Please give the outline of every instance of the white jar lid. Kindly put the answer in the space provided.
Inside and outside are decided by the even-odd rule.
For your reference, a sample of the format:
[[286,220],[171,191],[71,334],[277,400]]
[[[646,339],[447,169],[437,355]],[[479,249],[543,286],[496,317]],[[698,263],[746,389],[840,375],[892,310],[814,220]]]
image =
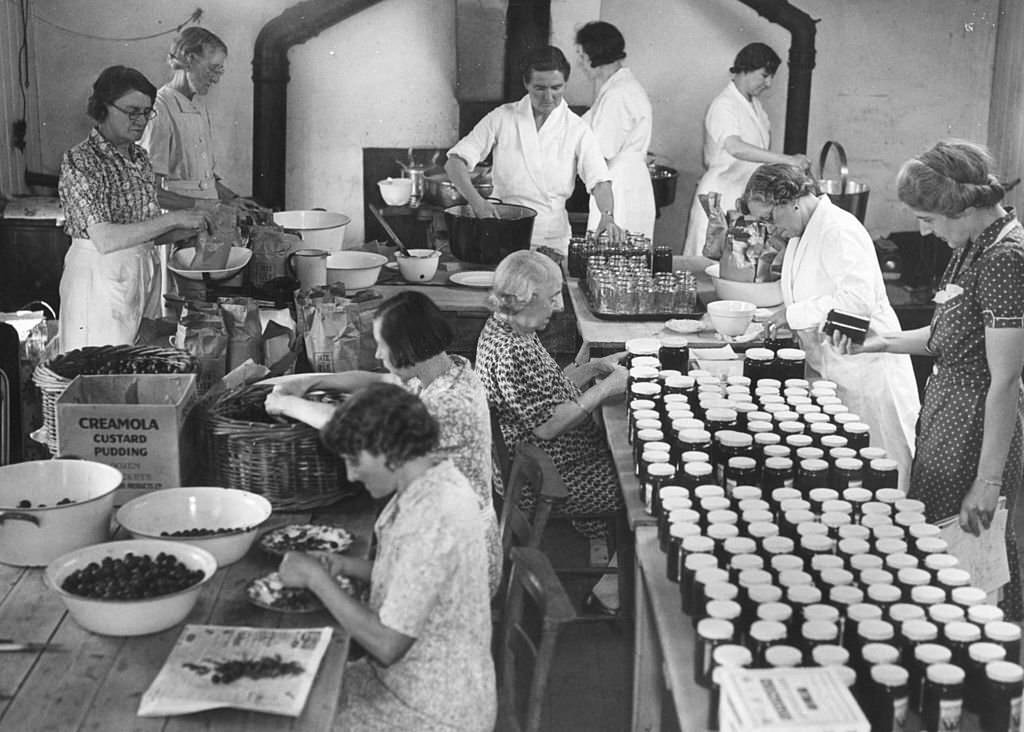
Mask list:
[[728,620],[730,621],[738,617],[741,613],[742,609],[738,602],[731,600],[711,600],[706,603],[705,608],[708,618]]
[[879,619],[868,619],[861,621],[858,625],[857,632],[860,637],[870,641],[885,641],[894,637],[895,631],[893,625],[886,621]]
[[757,618],[761,620],[770,620],[780,622],[786,622],[792,615],[792,608],[786,603],[776,601],[758,604],[756,611]]
[[935,663],[926,668],[926,678],[933,683],[947,685],[963,683],[965,676],[965,671],[958,666],[948,663]]
[[994,641],[1001,642],[1012,642],[1021,639],[1021,628],[1013,623],[1002,621],[993,621],[988,623],[984,627],[984,632],[986,637]]
[[890,620],[902,628],[902,624],[908,621],[915,620],[923,620],[926,615],[924,609],[917,605],[912,603],[894,603],[888,610],[888,615]]
[[809,605],[821,601],[821,593],[819,589],[811,584],[790,586],[786,591],[786,599],[792,603],[802,605]]
[[1018,683],[1024,680],[1024,669],[1020,664],[1000,660],[991,662],[986,665],[985,670],[986,676],[991,680],[1001,683]]
[[871,676],[873,681],[877,684],[892,687],[904,686],[908,683],[909,673],[906,669],[892,663],[883,663],[871,667]]
[[780,644],[769,647],[765,652],[765,661],[770,667],[777,668],[789,668],[801,665],[802,661],[802,653],[798,648],[788,645]]
[[760,641],[773,641],[783,639],[787,634],[787,630],[785,625],[781,622],[770,620],[758,620],[751,623],[749,634],[751,638]]
[[833,644],[822,644],[814,647],[811,652],[813,661],[820,666],[825,666],[844,665],[848,663],[850,655],[848,650],[841,645]]
[[914,655],[915,659],[927,664],[933,664],[948,663],[952,657],[952,652],[944,646],[936,643],[923,643],[918,645],[914,649]]
[[820,620],[804,622],[802,626],[801,631],[803,638],[814,641],[834,641],[838,636],[838,625],[834,622]]
[[935,624],[923,619],[916,620],[911,620],[905,621],[901,627],[901,634],[909,640],[919,643],[935,640],[938,636],[938,628]]
[[714,662],[719,666],[736,666],[741,667],[749,665],[753,660],[752,652],[745,646],[737,644],[724,644],[715,648],[712,654]]
[[774,602],[781,600],[783,593],[782,588],[774,584],[763,584],[751,586],[747,590],[748,596],[753,603],[758,604]]
[[944,627],[944,634],[950,641],[965,643],[971,643],[981,639],[981,629],[976,625],[972,623],[964,621],[949,621]]
[[865,662],[869,664],[895,664],[899,658],[899,649],[889,643],[877,642],[870,642],[863,645],[861,649],[861,654]]
[[995,661],[1000,661],[1005,660],[1006,650],[1003,646],[996,643],[981,641],[969,644],[968,649],[968,654],[971,660],[981,663],[989,663]]

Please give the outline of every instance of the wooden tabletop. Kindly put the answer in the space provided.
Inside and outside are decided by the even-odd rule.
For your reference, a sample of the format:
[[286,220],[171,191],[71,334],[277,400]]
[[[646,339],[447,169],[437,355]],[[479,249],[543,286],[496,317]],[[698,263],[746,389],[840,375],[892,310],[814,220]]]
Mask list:
[[[154,635],[125,638],[99,636],[83,629],[68,615],[60,598],[45,586],[42,569],[0,566],[0,636],[60,646],[37,652],[5,653],[0,664],[0,730],[14,732],[33,730],[168,730],[292,730],[315,731],[334,729],[350,636],[325,611],[308,614],[284,614],[259,609],[248,602],[243,591],[252,579],[275,570],[278,562],[254,545],[245,558],[218,571],[202,590],[196,605],[183,623]],[[136,715],[141,697],[156,676],[186,623],[285,628],[334,626],[335,630],[302,715],[297,718],[235,710],[217,710],[175,717],[140,718]],[[368,557],[376,509],[365,494],[313,512],[315,521],[344,526],[356,536],[350,552]],[[308,521],[311,515],[274,514],[272,526]]]
[[602,407],[602,416],[605,426],[606,439],[612,454],[625,504],[630,529],[635,531],[638,526],[656,526],[655,518],[647,512],[634,469],[632,448],[627,439],[628,422],[624,396],[604,403]]

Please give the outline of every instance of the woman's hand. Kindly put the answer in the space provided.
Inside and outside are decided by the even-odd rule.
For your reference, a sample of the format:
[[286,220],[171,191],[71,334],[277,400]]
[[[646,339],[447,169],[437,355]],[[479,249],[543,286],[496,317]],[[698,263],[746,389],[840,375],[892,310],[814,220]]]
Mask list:
[[607,233],[610,242],[615,243],[621,243],[625,238],[625,230],[613,221],[611,217],[606,215],[602,215],[599,223],[595,232],[595,237],[599,236],[602,232]]
[[959,517],[959,524],[962,529],[976,536],[990,527],[998,501],[1001,488],[1001,481],[985,480],[979,476],[975,478],[969,490],[962,501]]
[[479,200],[470,202],[471,209],[477,218],[500,218],[498,211],[494,204],[487,199],[478,196]]
[[285,392],[279,392],[277,387],[265,396],[264,404],[264,408],[267,414],[272,416],[281,415],[288,415],[288,408],[291,400],[298,398],[302,399],[300,394],[289,394]]
[[284,555],[278,570],[282,583],[287,587],[308,588],[318,580],[341,572],[334,572],[329,558],[321,554],[291,551]]
[[789,164],[804,171],[810,171],[812,164],[808,156],[804,154],[787,155]]
[[627,355],[628,351],[621,351],[598,359],[594,359],[590,362],[593,367],[595,376],[603,377],[612,373],[620,364],[623,358]]
[[264,385],[273,386],[272,392],[282,396],[304,396],[310,388],[305,375],[298,375],[292,374],[260,380],[259,384]]
[[195,208],[189,209],[182,209],[170,212],[166,215],[173,217],[175,222],[175,228],[201,230],[205,230],[210,231],[212,224],[212,220],[210,212],[203,209]]
[[598,382],[597,387],[600,388],[603,395],[602,401],[617,395],[625,393],[628,377],[628,371],[624,366],[618,365],[614,365],[607,375]]
[[872,330],[869,325],[864,342],[860,344],[856,343],[848,336],[837,330],[830,335],[825,337],[840,354],[849,355],[864,353],[878,353],[885,352],[885,343],[881,335]]

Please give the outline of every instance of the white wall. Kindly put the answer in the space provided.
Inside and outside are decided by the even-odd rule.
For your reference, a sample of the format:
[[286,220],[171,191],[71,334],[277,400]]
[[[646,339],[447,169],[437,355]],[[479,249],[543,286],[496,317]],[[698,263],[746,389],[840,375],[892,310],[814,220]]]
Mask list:
[[[286,205],[292,208],[324,207],[354,215],[346,234],[346,247],[363,242],[361,148],[416,145],[435,146],[453,142],[458,127],[455,100],[454,3],[450,0],[385,0],[291,49],[288,119]],[[34,23],[37,49],[48,49],[38,56],[38,82],[41,93],[42,166],[49,172],[58,172],[61,152],[85,137],[92,123],[84,110],[91,86],[101,69],[116,62],[136,67],[159,87],[170,74],[164,60],[172,35],[153,40],[130,42],[99,41],[73,36],[37,19]],[[290,0],[205,0],[202,24],[222,37],[230,49],[225,76],[207,97],[215,123],[216,152],[220,172],[230,186],[243,194],[251,191],[252,105],[253,92],[251,63],[256,35],[267,22],[295,3]],[[143,36],[179,25],[196,7],[194,0],[166,0],[158,4],[143,0],[33,1],[34,15],[86,34],[123,37]]]
[[[501,98],[504,0],[386,0],[292,50],[289,103],[287,204],[292,207],[323,206],[357,213],[346,237],[347,246],[362,240],[360,148],[374,146],[443,145],[453,141],[457,125],[455,26],[459,12],[459,85],[473,99]],[[914,227],[895,199],[892,179],[901,161],[946,135],[986,140],[998,0],[791,0],[812,17],[820,18],[811,101],[809,152],[815,158],[825,140],[836,139],[846,147],[853,176],[872,186],[866,224],[875,235]],[[729,80],[727,69],[740,46],[757,39],[771,44],[785,61],[765,102],[781,149],[789,35],[736,0],[552,0],[553,40],[571,57],[574,26],[598,16],[617,25],[627,38],[628,63],[647,88],[655,108],[653,149],[682,171],[676,203],[664,211],[655,231],[657,240],[678,245],[700,168],[701,128],[705,106]],[[158,84],[169,76],[163,60],[170,37],[134,43],[78,39],[39,21],[33,22],[40,100],[41,165],[55,173],[61,152],[85,136],[90,125],[83,108],[92,82],[102,67],[117,62],[136,66]],[[206,0],[202,24],[223,36],[231,51],[226,75],[208,98],[218,124],[217,149],[223,176],[240,192],[251,190],[252,46],[259,29],[293,0]],[[37,16],[93,35],[140,36],[177,25],[196,7],[192,0],[88,0],[34,0],[30,7]],[[593,94],[578,72],[570,82],[569,102],[587,105]]]

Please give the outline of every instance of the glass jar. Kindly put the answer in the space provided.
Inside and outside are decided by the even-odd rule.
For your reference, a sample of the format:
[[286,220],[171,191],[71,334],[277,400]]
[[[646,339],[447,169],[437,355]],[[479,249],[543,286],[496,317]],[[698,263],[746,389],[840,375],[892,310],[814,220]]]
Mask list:
[[695,522],[683,522],[671,523],[669,527],[669,548],[666,554],[666,575],[670,582],[679,583],[681,576],[681,569],[682,543],[687,537],[700,535],[699,525]]
[[753,659],[752,654],[747,647],[736,644],[719,645],[712,654],[713,666],[711,674],[710,701],[708,707],[707,730],[717,730],[719,726],[718,712],[720,697],[721,671],[728,668],[745,668],[751,666]]
[[782,348],[777,351],[775,360],[776,378],[783,380],[791,378],[804,378],[806,363],[806,355],[803,350],[796,348]]
[[823,460],[804,460],[799,463],[796,473],[794,487],[806,494],[813,488],[824,487],[828,487],[828,475],[829,467],[827,462]]
[[687,339],[683,337],[671,336],[667,336],[661,339],[661,346],[659,350],[659,357],[664,368],[679,370],[683,374],[687,374],[689,369],[689,344]]
[[948,664],[951,657],[950,650],[936,643],[922,643],[915,648],[912,661],[908,669],[909,673],[909,695],[911,708],[921,715],[924,704],[924,689],[926,681],[925,672],[928,667],[939,664]]
[[960,729],[962,715],[964,671],[958,666],[948,663],[937,663],[927,667],[925,671],[925,683],[923,692],[922,713],[923,729],[935,732]]
[[871,685],[863,706],[868,712],[872,730],[883,730],[887,732],[905,729],[909,702],[909,674],[906,669],[894,664],[880,664],[872,667],[870,671]]
[[758,384],[760,379],[767,378],[771,376],[773,372],[775,354],[771,350],[764,348],[750,348],[744,353],[743,372],[743,376],[748,377],[753,384]]
[[901,651],[901,665],[909,668],[914,658],[914,651],[917,646],[926,643],[935,643],[938,638],[938,627],[929,621],[921,619],[922,620],[909,620],[900,625],[900,631],[897,641]]
[[712,552],[713,546],[713,540],[703,536],[686,537],[682,542],[680,556],[682,567],[680,574],[680,583],[681,609],[684,614],[692,616],[694,612],[694,605],[697,599],[696,586],[696,577],[698,572],[707,569],[718,568],[718,561]]
[[783,643],[787,636],[786,626],[781,622],[765,620],[760,620],[752,622],[748,632],[748,646],[752,652],[754,668],[768,668],[765,654],[768,648]]
[[973,643],[968,647],[965,671],[965,708],[969,711],[977,713],[986,706],[983,696],[987,689],[986,666],[990,663],[1005,660],[1005,649],[997,644],[982,641]]
[[980,719],[984,732],[1002,732],[1008,730],[1019,730],[1021,721],[1022,695],[1024,691],[1024,669],[1019,664],[1005,661],[996,661],[986,665],[987,692],[984,696],[987,702],[981,710]]
[[727,620],[714,618],[704,618],[697,624],[696,633],[696,648],[693,657],[694,664],[693,669],[694,680],[699,685],[706,688],[710,687],[713,654],[716,648],[722,645],[733,642],[735,633],[733,623]]
[[1006,657],[1012,659],[1020,659],[1021,635],[1021,628],[1016,624],[1004,621],[994,621],[988,623],[984,626],[983,633],[986,640],[1002,645],[1006,650]]

